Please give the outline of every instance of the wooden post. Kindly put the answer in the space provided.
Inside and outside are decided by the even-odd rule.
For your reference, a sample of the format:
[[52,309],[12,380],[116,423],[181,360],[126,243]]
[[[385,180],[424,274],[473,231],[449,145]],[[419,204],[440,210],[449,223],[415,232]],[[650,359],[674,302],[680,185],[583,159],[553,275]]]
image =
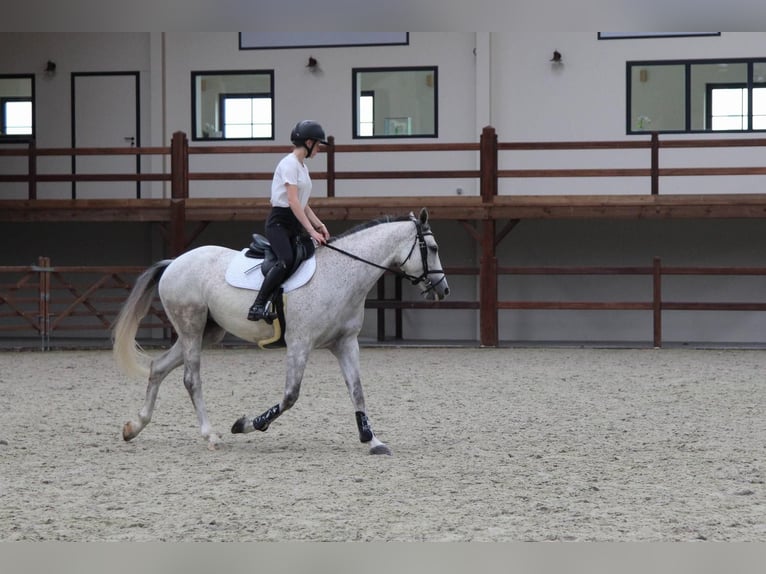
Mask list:
[[480,277],[479,285],[480,293],[480,345],[495,348],[498,344],[498,315],[497,302],[498,298],[497,281],[497,259],[495,253],[495,220],[487,219],[482,223],[483,231],[481,244],[482,252],[479,271]]
[[186,199],[189,195],[189,184],[188,139],[184,132],[178,131],[173,134],[171,141],[171,197],[174,199]]
[[659,195],[659,147],[658,132],[652,132],[651,137],[651,195]]
[[50,307],[51,290],[50,267],[50,257],[38,256],[39,288],[39,315],[40,317],[38,326],[41,338],[41,350],[45,351],[50,349],[50,316],[51,312]]
[[480,142],[480,191],[483,203],[493,203],[493,198],[497,195],[498,179],[497,173],[498,163],[497,135],[494,127],[490,126],[483,127]]
[[661,260],[659,257],[654,257],[653,262],[653,344],[655,348],[662,348],[662,283]]
[[171,208],[170,231],[169,238],[170,257],[176,257],[182,254],[186,249],[186,240],[185,229],[186,225],[185,210],[185,199],[171,199]]
[[28,173],[29,177],[28,188],[28,199],[31,200],[37,199],[37,156],[36,143],[34,138],[29,140],[28,157]]
[[335,140],[334,136],[330,136],[327,138],[328,144],[326,147],[327,161],[326,159],[327,169],[327,198],[335,197]]
[[[481,253],[479,275],[480,317],[480,345],[493,347],[498,345],[497,274],[497,262],[495,250],[495,220],[490,215],[482,223]],[[480,142],[480,191],[483,204],[492,204],[497,193],[498,183],[498,158],[497,135],[493,126],[485,126],[482,131]]]
[[189,167],[188,138],[184,132],[178,131],[173,133],[171,141],[171,187],[170,232],[167,238],[169,257],[177,257],[186,250],[186,242],[185,229],[186,225],[185,210],[185,201],[189,194]]

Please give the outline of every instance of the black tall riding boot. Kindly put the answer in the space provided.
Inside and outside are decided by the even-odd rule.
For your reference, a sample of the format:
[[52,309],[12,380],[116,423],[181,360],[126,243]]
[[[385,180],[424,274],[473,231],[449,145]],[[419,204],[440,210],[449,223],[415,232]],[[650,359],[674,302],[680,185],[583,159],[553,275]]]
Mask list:
[[263,319],[270,325],[277,316],[276,312],[272,308],[267,311],[266,306],[270,298],[276,289],[281,285],[287,274],[287,269],[280,263],[278,263],[270,269],[264,280],[260,290],[255,300],[248,313],[248,320],[257,321]]

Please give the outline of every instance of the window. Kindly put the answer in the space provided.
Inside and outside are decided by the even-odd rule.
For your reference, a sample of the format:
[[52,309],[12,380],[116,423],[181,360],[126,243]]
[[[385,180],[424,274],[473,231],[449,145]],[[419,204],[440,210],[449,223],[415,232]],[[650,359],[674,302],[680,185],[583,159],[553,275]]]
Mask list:
[[701,60],[678,62],[627,62],[627,134],[652,132],[683,133],[718,131],[742,132],[766,130],[766,60],[737,59],[733,60]]
[[34,76],[30,75],[18,76],[0,75],[0,139],[8,140],[33,137],[34,133]]
[[192,140],[222,139],[243,140],[274,139],[274,110],[273,71],[225,71],[221,72],[192,72]]
[[363,138],[438,137],[437,93],[438,85],[437,67],[406,67],[404,68],[361,68],[352,70],[353,124],[353,138]]

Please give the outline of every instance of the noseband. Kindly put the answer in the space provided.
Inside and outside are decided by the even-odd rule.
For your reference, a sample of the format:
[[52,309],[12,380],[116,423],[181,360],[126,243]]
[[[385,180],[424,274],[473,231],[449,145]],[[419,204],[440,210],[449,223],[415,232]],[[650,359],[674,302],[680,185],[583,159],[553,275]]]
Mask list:
[[[418,219],[410,218],[416,228],[416,236],[412,246],[407,256],[400,265],[401,268],[411,257],[415,251],[415,246],[419,247],[423,272],[418,276],[411,275],[405,272],[401,269],[395,269],[380,265],[360,257],[337,247],[327,242],[325,246],[354,259],[365,263],[374,267],[388,271],[402,278],[409,280],[411,284],[416,285],[422,282],[425,287],[421,294],[431,291],[446,278],[442,269],[429,270],[427,258],[427,246],[425,240],[425,236],[433,236],[429,226],[424,230],[423,225]],[[441,272],[442,276],[436,283],[432,282],[429,275]]]

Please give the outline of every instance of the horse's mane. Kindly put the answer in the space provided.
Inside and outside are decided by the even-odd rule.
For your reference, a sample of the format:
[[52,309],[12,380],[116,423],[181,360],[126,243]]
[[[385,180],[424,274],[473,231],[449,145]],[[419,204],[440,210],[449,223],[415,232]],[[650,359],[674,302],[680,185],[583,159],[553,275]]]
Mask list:
[[332,237],[329,241],[330,243],[358,232],[383,223],[406,221],[412,220],[410,216],[384,216],[359,224],[345,231],[338,235]]

